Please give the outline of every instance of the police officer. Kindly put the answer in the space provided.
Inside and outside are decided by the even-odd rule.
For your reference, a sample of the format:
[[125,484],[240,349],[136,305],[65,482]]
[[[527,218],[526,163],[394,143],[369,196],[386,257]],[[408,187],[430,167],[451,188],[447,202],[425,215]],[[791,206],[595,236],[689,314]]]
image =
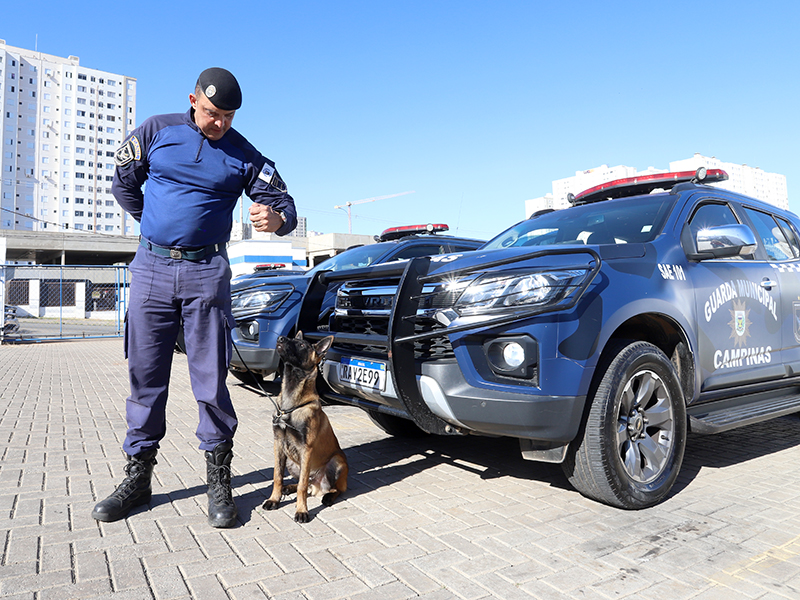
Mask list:
[[166,432],[165,414],[173,350],[182,324],[193,392],[199,406],[199,423],[196,433],[207,462],[208,520],[212,527],[233,527],[238,515],[230,487],[233,438],[238,423],[225,381],[232,350],[230,330],[235,324],[231,313],[230,270],[226,250],[231,231],[233,210],[243,191],[254,201],[249,214],[256,230],[286,235],[296,228],[296,207],[273,163],[262,155],[230,125],[243,100],[239,84],[228,70],[212,67],[200,73],[187,113],[152,116],[133,132],[115,154],[116,168],[112,190],[119,204],[140,223],[141,241],[130,270],[132,276],[125,334],[131,393],[125,406],[128,429],[123,449],[127,456],[126,477],[114,492],[96,505],[91,515],[99,521],[113,521],[126,517],[132,508],[150,502],[151,477],[159,445]]

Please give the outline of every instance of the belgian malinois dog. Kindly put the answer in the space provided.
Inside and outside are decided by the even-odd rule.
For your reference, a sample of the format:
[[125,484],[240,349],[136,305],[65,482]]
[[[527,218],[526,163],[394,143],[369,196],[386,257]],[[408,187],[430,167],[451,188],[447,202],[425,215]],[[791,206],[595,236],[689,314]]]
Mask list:
[[[282,386],[273,421],[275,463],[272,495],[263,504],[264,509],[273,510],[278,508],[283,495],[288,495],[296,491],[297,495],[295,521],[305,523],[309,521],[307,498],[309,493],[314,496],[322,495],[321,503],[328,507],[347,487],[348,463],[321,405],[321,401],[316,389],[316,381],[319,365],[334,339],[331,335],[313,345],[304,339],[301,331],[293,339],[281,336],[277,339],[276,349],[284,364]],[[283,486],[284,472],[287,467],[290,475],[297,479],[298,484]]]

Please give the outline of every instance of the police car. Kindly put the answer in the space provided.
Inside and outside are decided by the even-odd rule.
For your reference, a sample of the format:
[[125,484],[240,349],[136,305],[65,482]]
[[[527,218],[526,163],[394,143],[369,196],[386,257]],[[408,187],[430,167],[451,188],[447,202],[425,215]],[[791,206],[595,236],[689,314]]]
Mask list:
[[443,255],[340,273],[317,273],[314,287],[338,286],[335,312],[323,331],[316,331],[320,290],[310,288],[298,327],[318,338],[330,333],[336,337],[322,369],[331,389],[326,398],[365,408],[388,433],[475,434],[518,438],[524,458],[559,463],[572,485],[585,496],[626,510],[653,506],[667,496],[680,471],[688,432],[711,434],[800,411],[800,223],[797,216],[755,199],[706,185],[728,179],[724,171],[700,169],[613,181],[576,195],[568,209],[539,213],[496,236],[476,253]]
[[[385,262],[406,260],[414,257],[474,250],[486,241],[442,234],[450,229],[446,224],[424,224],[389,228],[376,237],[376,243],[348,249],[305,272],[286,272],[266,266],[251,274],[241,276],[232,281],[232,310],[236,325],[232,332],[233,350],[230,371],[234,377],[246,383],[259,385],[262,380],[278,373],[280,361],[275,349],[278,336],[294,336],[301,300],[312,278],[320,271],[341,272],[351,269]],[[318,310],[324,315],[332,312],[336,289],[332,289]]]

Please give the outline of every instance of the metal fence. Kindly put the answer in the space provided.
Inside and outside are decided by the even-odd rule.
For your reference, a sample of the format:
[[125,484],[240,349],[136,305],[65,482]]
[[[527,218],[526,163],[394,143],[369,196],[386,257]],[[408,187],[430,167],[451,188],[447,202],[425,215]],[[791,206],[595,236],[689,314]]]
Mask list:
[[123,336],[124,318],[127,307],[130,275],[127,266],[0,266],[0,303],[5,306],[0,337],[3,342],[40,341],[50,339],[67,339]]

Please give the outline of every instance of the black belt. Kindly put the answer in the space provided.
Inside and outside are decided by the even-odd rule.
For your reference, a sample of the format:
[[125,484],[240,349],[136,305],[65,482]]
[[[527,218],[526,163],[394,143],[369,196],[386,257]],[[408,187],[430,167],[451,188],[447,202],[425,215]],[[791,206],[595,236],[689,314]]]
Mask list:
[[165,247],[154,244],[145,238],[140,237],[140,245],[146,248],[156,254],[174,259],[179,259],[193,261],[199,261],[207,255],[217,253],[223,245],[217,244],[195,249],[186,249],[178,247]]

